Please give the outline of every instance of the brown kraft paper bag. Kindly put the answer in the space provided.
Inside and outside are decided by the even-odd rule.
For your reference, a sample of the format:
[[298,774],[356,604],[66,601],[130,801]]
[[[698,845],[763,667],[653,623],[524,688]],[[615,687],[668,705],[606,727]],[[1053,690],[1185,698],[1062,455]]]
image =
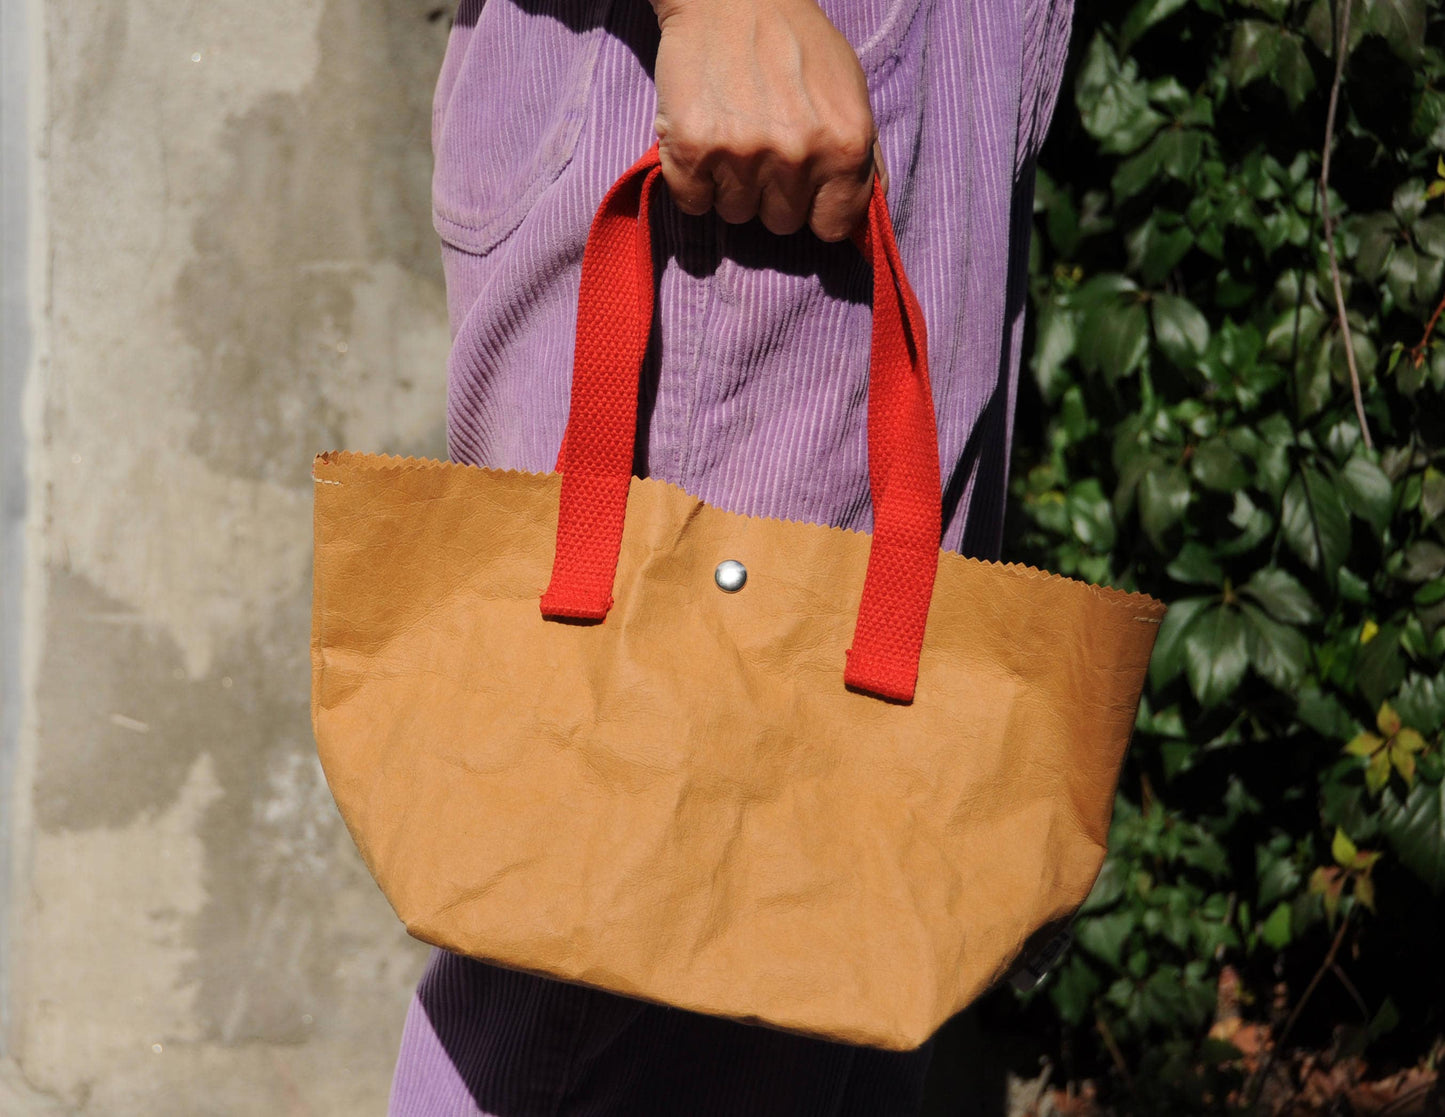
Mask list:
[[[584,257],[572,410],[557,473],[538,475],[338,451],[316,457],[312,720],[330,790],[368,867],[411,935],[454,952],[663,1004],[852,1043],[909,1050],[1008,971],[1032,935],[1071,918],[1102,865],[1116,782],[1164,606],[1151,598],[939,551],[939,467],[921,314],[904,277],[880,193],[859,241],[875,265],[868,445],[876,524],[872,535],[718,511],[670,484],[631,477],[637,377],[653,308],[647,209],[657,170],[655,148],[616,184],[600,208]],[[717,568],[728,559],[743,564],[747,581],[734,593]]]

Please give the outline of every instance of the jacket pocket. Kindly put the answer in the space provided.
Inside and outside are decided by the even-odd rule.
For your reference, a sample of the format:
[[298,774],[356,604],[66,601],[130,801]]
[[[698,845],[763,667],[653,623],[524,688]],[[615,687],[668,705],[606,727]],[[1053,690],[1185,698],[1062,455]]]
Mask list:
[[819,6],[853,47],[859,58],[861,67],[869,78],[895,60],[904,37],[920,11],[921,0],[818,0]]
[[463,4],[448,45],[433,105],[433,224],[446,243],[473,254],[487,254],[517,228],[544,190],[555,181],[573,157],[584,121],[606,17],[614,0],[489,0],[485,5]]

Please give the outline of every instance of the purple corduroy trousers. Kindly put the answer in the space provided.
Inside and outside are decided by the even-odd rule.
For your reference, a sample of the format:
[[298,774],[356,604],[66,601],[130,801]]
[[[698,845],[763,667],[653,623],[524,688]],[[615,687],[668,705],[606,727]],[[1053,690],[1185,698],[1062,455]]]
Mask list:
[[[449,369],[448,440],[454,460],[540,472],[553,468],[566,421],[581,254],[591,217],[607,188],[650,144],[656,99],[650,75],[658,34],[647,0],[462,0],[438,85],[433,122],[435,226],[441,238],[453,339]],[[1024,306],[1035,156],[1053,110],[1066,50],[1072,0],[821,0],[821,6],[859,53],[890,174],[889,202],[904,262],[926,315],[944,487],[945,546],[994,558],[1000,543]],[[659,280],[656,323],[643,376],[638,466],[728,511],[870,529],[865,429],[870,282],[857,249],[681,213],[660,197],[653,214]],[[828,1043],[674,1010],[513,972],[437,950],[408,1010],[390,1110],[401,1117],[713,1117],[876,1117],[917,1113],[929,1049],[901,1055]]]

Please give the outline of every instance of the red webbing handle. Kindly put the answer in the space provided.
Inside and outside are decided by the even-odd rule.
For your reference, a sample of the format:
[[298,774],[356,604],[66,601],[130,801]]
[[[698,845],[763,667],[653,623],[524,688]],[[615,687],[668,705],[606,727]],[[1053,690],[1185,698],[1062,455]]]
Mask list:
[[557,467],[562,476],[557,543],[551,582],[540,601],[543,615],[601,620],[610,609],[633,463],[640,372],[650,331],[654,300],[649,211],[652,188],[660,174],[656,146],[610,188],[594,218],[583,255],[570,412]]
[[[598,209],[584,253],[570,417],[557,467],[563,475],[556,554],[551,582],[540,603],[546,616],[602,619],[609,611],[632,471],[639,375],[651,325],[653,293],[649,203],[660,168],[655,146],[613,186]],[[882,191],[874,187],[866,225],[853,238],[873,263],[874,291],[868,408],[868,455],[874,529],[852,648],[848,649],[844,680],[847,685],[902,702],[913,699],[924,631],[937,568],[941,535],[941,488],[936,424],[929,381],[923,314],[905,277]]]

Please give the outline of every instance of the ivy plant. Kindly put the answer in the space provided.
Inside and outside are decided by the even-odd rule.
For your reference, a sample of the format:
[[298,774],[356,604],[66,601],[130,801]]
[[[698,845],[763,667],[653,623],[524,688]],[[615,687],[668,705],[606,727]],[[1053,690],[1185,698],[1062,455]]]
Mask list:
[[[1207,1040],[1223,967],[1243,975],[1246,1002],[1284,1048],[1375,1019],[1388,999],[1395,1056],[1407,1061],[1445,1031],[1445,952],[1420,946],[1445,907],[1445,338],[1445,5],[1433,0],[1282,0],[1110,0],[1076,10],[1073,64],[1038,175],[1032,275],[1033,354],[1015,453],[1010,553],[1074,576],[1147,591],[1167,601],[1101,878],[1076,925],[1077,945],[1034,1003],[1051,1005],[1074,1058],[1141,1098],[1137,1068],[1182,1054],[1193,1065],[1227,1065],[1235,1053]],[[1286,1023],[1309,989],[1318,1009]],[[1320,184],[1328,128],[1331,172]],[[1329,980],[1309,982],[1328,960]]]

